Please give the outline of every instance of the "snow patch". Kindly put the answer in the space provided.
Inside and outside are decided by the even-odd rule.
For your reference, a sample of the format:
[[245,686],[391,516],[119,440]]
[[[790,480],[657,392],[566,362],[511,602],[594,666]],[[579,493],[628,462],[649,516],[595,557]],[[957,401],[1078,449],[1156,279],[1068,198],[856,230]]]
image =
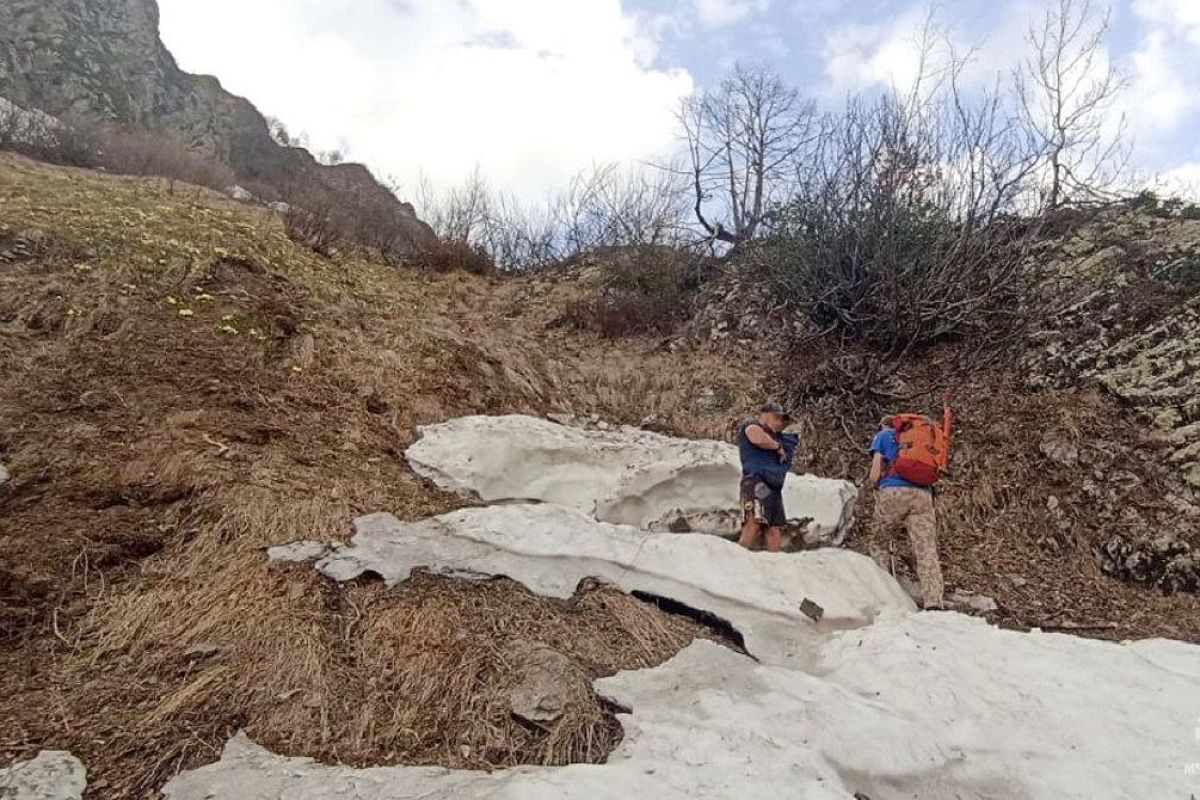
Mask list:
[[273,755],[240,735],[231,741],[219,763],[177,776],[163,789],[168,800],[222,800],[255,796],[259,800],[418,797],[427,800],[525,798],[774,798],[920,797],[924,800],[1084,800],[1188,796],[1197,786],[1184,767],[1195,754],[1196,681],[1149,663],[1132,647],[1054,634],[1025,634],[1001,631],[961,614],[889,614],[868,628],[831,634],[812,673],[761,663],[701,639],[658,668],[624,673],[595,682],[597,691],[631,713],[619,715],[626,737],[606,764],[554,768],[526,767],[486,773],[423,767],[394,767],[359,770]]
[[[665,530],[682,516],[692,530],[726,535],[740,525],[738,489],[740,469],[736,446],[717,441],[680,439],[630,427],[608,430],[590,430],[566,426],[528,416],[472,416],[420,428],[420,437],[405,453],[414,470],[447,490],[476,494],[485,501],[534,500],[571,507],[605,521],[650,530]],[[851,524],[857,492],[852,483],[792,474],[784,487],[785,506],[793,520],[806,520],[806,539],[840,544]]]
[[[331,545],[315,564],[319,570],[336,581],[350,581],[365,573],[380,575],[389,586],[407,579],[417,567],[455,577],[507,576],[541,595],[570,598],[583,578],[600,578],[626,591],[665,597],[725,619],[743,638],[748,652],[768,663],[798,663],[810,659],[818,632],[869,624],[882,610],[911,611],[915,606],[898,585],[866,557],[850,551],[828,548],[788,555],[751,552],[716,536],[656,535],[625,526],[599,522],[576,510],[552,504],[510,504],[462,510],[418,522],[401,522],[388,513],[371,515],[355,520],[356,533],[349,545]],[[315,555],[311,543],[268,550],[269,558],[280,561],[310,560]],[[818,624],[799,609],[806,598],[825,609]]]
[[81,800],[86,786],[86,770],[81,762],[70,753],[63,751],[41,751],[34,759],[16,763],[5,769],[0,769],[0,798],[7,800]]
[[[808,798],[812,800],[917,797],[927,800],[1081,800],[1192,796],[1200,773],[1200,646],[1161,640],[1116,644],[1057,634],[1008,632],[956,613],[917,613],[899,585],[867,558],[844,550],[824,549],[792,555],[752,553],[718,537],[655,535],[655,525],[676,511],[702,517],[716,507],[726,465],[736,470],[714,443],[692,443],[637,431],[579,431],[528,418],[470,418],[430,428],[409,453],[414,465],[446,488],[477,492],[487,500],[542,500],[463,510],[415,523],[380,514],[357,519],[354,539],[344,546],[304,542],[268,551],[274,560],[317,560],[316,568],[338,581],[374,572],[393,585],[420,568],[458,577],[508,576],[540,594],[569,598],[583,578],[598,577],[632,593],[662,597],[725,620],[742,635],[751,657],[700,639],[661,666],[597,680],[595,690],[621,708],[625,738],[606,764],[518,768],[486,773],[425,767],[351,768],[274,755],[239,734],[218,763],[176,776],[163,790],[168,800],[258,800],[417,797],[427,800],[526,798]],[[801,612],[805,599],[822,607],[824,615]]]

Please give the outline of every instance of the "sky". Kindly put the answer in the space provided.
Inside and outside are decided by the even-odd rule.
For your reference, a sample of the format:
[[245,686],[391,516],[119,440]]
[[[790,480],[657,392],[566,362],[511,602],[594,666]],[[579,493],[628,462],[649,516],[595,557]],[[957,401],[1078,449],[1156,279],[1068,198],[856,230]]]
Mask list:
[[[767,65],[825,108],[838,108],[849,94],[905,83],[915,71],[916,35],[932,8],[926,0],[209,0],[160,0],[163,40],[185,70],[216,75],[226,87],[310,138],[313,149],[340,149],[411,193],[423,176],[437,190],[462,180],[479,166],[494,186],[534,200],[593,163],[661,161],[677,147],[674,114],[681,99],[715,83],[736,62]],[[1112,113],[1124,115],[1133,143],[1131,165],[1140,175],[1192,190],[1200,185],[1200,4],[1200,0],[1114,0],[1104,56],[1126,77],[1127,87]],[[957,47],[975,49],[969,77],[982,85],[1019,62],[1031,22],[1044,15],[1047,0],[940,0],[931,11]]]

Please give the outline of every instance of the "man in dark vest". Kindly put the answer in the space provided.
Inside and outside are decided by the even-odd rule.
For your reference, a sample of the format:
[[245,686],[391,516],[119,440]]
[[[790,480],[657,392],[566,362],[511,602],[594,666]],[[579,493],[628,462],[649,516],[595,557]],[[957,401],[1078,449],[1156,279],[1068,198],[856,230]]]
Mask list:
[[782,529],[787,519],[782,497],[782,490],[789,471],[798,441],[796,437],[782,433],[790,420],[790,414],[778,404],[768,403],[761,408],[757,419],[746,422],[740,428],[737,436],[742,468],[740,497],[744,513],[744,521],[738,543],[748,549],[754,549],[762,539],[765,529],[765,550],[778,553],[782,547]]

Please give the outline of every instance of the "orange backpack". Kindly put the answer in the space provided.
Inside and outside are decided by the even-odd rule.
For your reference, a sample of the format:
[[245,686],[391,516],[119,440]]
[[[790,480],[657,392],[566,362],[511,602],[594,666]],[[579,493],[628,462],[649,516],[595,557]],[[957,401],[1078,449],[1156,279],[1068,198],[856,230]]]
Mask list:
[[918,486],[933,486],[948,467],[949,459],[951,412],[947,405],[942,427],[938,426],[928,418],[919,414],[898,414],[893,419],[893,426],[899,447],[899,454],[891,467],[892,474]]

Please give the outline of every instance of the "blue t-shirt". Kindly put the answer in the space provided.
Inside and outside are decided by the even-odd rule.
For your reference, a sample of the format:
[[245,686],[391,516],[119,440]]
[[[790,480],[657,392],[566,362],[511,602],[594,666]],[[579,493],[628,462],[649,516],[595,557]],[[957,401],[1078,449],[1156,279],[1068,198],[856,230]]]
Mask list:
[[894,475],[888,474],[891,465],[899,455],[900,449],[894,429],[885,429],[880,431],[874,436],[870,448],[872,454],[878,453],[882,455],[885,463],[885,471],[884,475],[877,488],[916,488],[928,491],[929,487],[919,486]]

